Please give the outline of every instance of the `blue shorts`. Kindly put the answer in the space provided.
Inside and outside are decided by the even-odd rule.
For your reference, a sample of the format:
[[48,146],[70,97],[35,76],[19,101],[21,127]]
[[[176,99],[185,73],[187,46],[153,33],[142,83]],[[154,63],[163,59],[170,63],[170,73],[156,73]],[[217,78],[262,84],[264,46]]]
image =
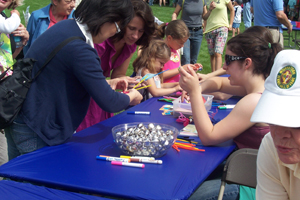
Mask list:
[[235,28],[236,29],[240,27],[240,23],[233,23],[232,28]]

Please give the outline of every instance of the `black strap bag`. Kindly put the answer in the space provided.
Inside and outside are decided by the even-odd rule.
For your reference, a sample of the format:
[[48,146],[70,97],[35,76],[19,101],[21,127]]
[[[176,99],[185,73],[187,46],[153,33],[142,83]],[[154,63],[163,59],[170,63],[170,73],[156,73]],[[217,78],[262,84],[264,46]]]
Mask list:
[[58,45],[50,54],[43,65],[39,70],[36,75],[32,78],[32,71],[34,64],[37,61],[31,58],[27,58],[21,59],[16,62],[13,67],[13,75],[3,78],[6,74],[6,72],[2,73],[0,77],[0,130],[10,125],[17,116],[22,107],[22,105],[26,97],[28,91],[32,83],[56,54],[60,49],[73,40],[78,39],[84,40],[82,37],[75,36],[65,40]]

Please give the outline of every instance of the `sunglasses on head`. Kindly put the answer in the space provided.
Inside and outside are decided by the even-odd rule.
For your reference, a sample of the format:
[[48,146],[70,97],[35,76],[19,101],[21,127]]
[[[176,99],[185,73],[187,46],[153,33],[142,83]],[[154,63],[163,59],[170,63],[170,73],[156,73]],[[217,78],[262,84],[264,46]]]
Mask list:
[[228,55],[226,53],[225,58],[225,62],[227,66],[233,61],[241,60],[245,60],[247,57],[236,56]]

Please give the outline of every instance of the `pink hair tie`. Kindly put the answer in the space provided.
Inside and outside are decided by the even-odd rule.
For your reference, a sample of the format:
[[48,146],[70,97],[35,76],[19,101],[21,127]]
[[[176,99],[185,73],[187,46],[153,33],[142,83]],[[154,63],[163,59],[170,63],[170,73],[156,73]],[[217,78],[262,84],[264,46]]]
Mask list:
[[168,24],[170,23],[166,23],[166,27]]

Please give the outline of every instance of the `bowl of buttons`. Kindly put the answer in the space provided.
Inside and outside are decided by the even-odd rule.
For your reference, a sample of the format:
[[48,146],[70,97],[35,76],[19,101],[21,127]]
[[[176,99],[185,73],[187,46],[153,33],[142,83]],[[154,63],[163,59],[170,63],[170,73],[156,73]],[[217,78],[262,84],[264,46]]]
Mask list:
[[137,122],[133,123],[120,124],[112,128],[112,132],[114,140],[117,145],[126,155],[135,156],[141,156],[154,157],[156,158],[161,157],[166,154],[168,150],[169,150],[176,140],[178,133],[178,129],[172,126],[165,124],[146,122]]

